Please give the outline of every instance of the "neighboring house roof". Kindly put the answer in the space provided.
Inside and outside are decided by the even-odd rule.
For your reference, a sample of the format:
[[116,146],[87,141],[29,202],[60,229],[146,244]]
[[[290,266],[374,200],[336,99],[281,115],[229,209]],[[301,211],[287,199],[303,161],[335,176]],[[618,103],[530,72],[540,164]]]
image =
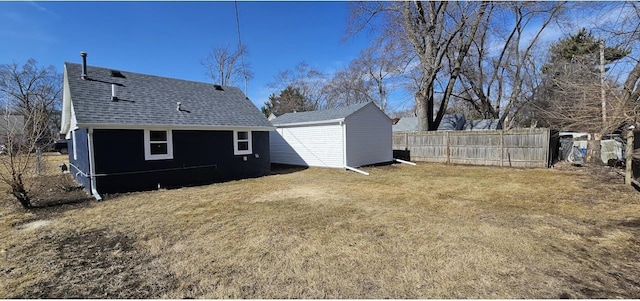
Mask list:
[[[239,88],[230,86],[217,86],[213,84],[176,79],[130,72],[120,71],[122,77],[114,76],[112,69],[91,66],[87,66],[88,80],[81,79],[82,65],[68,62],[64,65],[64,78],[65,84],[63,101],[62,132],[66,133],[75,127],[124,128],[156,127],[197,129],[220,128],[248,128],[269,130],[274,129],[266,118]],[[115,84],[115,95],[119,101],[112,101],[112,84]],[[178,101],[182,110],[178,110]]]
[[[24,115],[17,113],[13,113],[8,115],[1,115],[0,120],[0,136],[5,136],[10,133],[15,134],[24,134],[25,122]],[[59,132],[60,120],[61,112],[56,110],[51,113],[49,117],[48,127],[51,131],[51,135],[55,135]]]
[[[465,118],[463,114],[453,114],[449,115],[444,115],[442,120],[437,130],[462,130],[466,122]],[[418,131],[418,117],[402,117],[397,123],[392,126],[392,132],[413,132]]]
[[24,128],[25,124],[23,115],[15,114],[10,114],[8,115],[1,115],[0,120],[0,135],[5,136],[9,134],[24,134]]
[[465,123],[464,128],[464,130],[498,130],[502,129],[502,125],[500,124],[499,119],[484,119],[480,120],[469,120]]
[[8,115],[3,115],[0,118],[0,135],[3,137],[9,134],[17,134],[19,135],[24,133],[24,116],[17,114],[10,114]]
[[368,105],[376,105],[371,102],[366,102],[347,106],[322,110],[288,113],[282,115],[271,121],[273,125],[295,124],[306,123],[320,123],[330,121],[340,121],[364,107]]
[[395,132],[413,132],[418,130],[418,122],[417,117],[403,117],[399,119],[397,123],[392,125],[392,131]]
[[442,120],[439,126],[438,125],[438,130],[462,130],[466,121],[466,120],[463,114],[453,114],[449,115],[444,115]]

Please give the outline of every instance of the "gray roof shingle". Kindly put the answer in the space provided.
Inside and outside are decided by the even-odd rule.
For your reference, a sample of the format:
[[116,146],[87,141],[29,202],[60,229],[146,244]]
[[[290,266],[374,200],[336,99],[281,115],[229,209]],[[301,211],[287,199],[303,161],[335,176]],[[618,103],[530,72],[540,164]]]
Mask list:
[[[232,127],[272,127],[268,120],[244,94],[238,87],[224,86],[222,91],[216,89],[213,84],[162,77],[131,72],[121,71],[125,78],[114,77],[110,74],[112,69],[91,66],[87,66],[88,80],[81,80],[82,65],[68,62],[65,65],[65,75],[69,84],[69,90],[77,124],[132,126],[140,125],[163,126]],[[120,101],[111,101],[112,84],[116,84],[116,95]],[[181,112],[177,110],[177,102],[181,102],[183,109],[190,112]]]
[[282,115],[271,121],[272,125],[280,125],[307,122],[316,122],[346,118],[368,104],[370,103],[368,102],[323,110],[288,113]]
[[392,125],[392,131],[395,132],[413,132],[418,130],[418,122],[417,117],[401,117],[396,124]]
[[465,123],[464,130],[498,130],[502,129],[502,125],[500,124],[499,119],[483,119],[481,120],[469,120]]
[[[445,114],[437,130],[462,130],[465,124],[466,120],[463,114]],[[392,132],[411,132],[418,131],[418,117],[402,117],[396,124],[392,126]]]

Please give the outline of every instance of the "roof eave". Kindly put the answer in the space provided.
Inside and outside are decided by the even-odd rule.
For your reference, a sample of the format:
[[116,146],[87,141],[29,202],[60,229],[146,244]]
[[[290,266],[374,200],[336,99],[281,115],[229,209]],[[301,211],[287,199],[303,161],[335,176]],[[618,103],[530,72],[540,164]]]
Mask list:
[[283,124],[278,123],[274,123],[272,124],[276,127],[280,127],[299,126],[311,125],[326,124],[344,122],[345,118],[340,118],[336,119],[327,120],[313,121],[302,122],[286,123],[281,123]]
[[276,129],[274,126],[229,126],[207,125],[189,125],[155,124],[118,124],[96,123],[78,123],[77,128],[109,129],[160,129],[183,130],[201,130],[224,131],[234,130],[259,131],[272,131]]

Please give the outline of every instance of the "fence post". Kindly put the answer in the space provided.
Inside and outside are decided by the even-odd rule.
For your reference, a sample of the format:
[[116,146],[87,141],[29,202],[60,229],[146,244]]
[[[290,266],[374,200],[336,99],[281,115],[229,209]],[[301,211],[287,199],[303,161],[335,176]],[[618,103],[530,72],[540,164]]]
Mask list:
[[500,151],[501,155],[500,166],[503,167],[504,165],[504,130],[500,130]]
[[543,143],[544,149],[543,147],[545,162],[543,163],[543,167],[547,168],[551,167],[549,165],[549,161],[550,145],[551,141],[550,139],[551,137],[550,132],[551,130],[552,129],[548,128],[544,130],[543,138],[544,136],[544,145]]
[[632,172],[633,156],[634,136],[633,129],[629,129],[627,133],[626,142],[627,142],[626,149],[626,162],[625,183],[627,185],[632,185]]
[[408,149],[408,133],[406,132],[404,133],[405,137],[405,151],[409,150]]
[[446,131],[445,140],[445,145],[446,159],[446,163],[449,164],[450,164],[451,160],[450,159],[450,132],[448,131]]

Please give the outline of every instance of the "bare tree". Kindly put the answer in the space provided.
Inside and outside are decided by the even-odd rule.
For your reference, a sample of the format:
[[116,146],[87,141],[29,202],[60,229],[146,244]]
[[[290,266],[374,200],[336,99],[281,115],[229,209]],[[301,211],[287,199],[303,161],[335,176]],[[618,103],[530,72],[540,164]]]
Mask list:
[[[599,136],[613,132],[630,123],[637,124],[640,111],[639,91],[640,71],[639,46],[637,42],[640,37],[640,9],[636,2],[621,2],[611,5],[605,5],[598,7],[603,13],[595,18],[596,22],[592,28],[582,29],[579,33],[561,40],[551,48],[551,64],[545,66],[546,70],[539,97],[535,104],[538,114],[546,123],[555,125],[561,129],[587,131],[594,134],[587,144],[587,162],[598,162],[600,157],[600,145]],[[592,35],[592,31],[596,31],[597,37]],[[617,18],[607,18],[612,15]]]
[[401,75],[403,74],[411,60],[406,50],[406,47],[402,47],[395,39],[388,39],[386,40],[381,40],[362,51],[359,56],[354,62],[357,67],[353,69],[358,69],[365,73],[370,84],[371,88],[375,90],[372,96],[374,100],[382,111],[387,111],[388,94],[392,88],[391,84],[398,84]]
[[42,110],[35,110],[27,115],[19,115],[11,114],[7,110],[0,120],[3,130],[3,154],[0,158],[0,180],[9,186],[11,194],[17,199],[24,208],[32,208],[32,188],[37,181],[42,166],[40,162],[40,141],[50,133],[47,127],[27,127],[20,124],[22,120],[26,124],[40,124],[45,123],[48,119],[48,115]]
[[360,53],[358,57],[352,60],[347,67],[335,72],[322,88],[324,107],[328,108],[362,102],[373,102],[383,111],[387,111],[387,98],[390,91],[401,86],[404,79],[403,73],[409,61],[405,49],[398,44],[394,39],[378,39]]
[[400,109],[396,109],[386,114],[393,119],[395,118],[399,119],[405,117],[415,117],[415,112],[416,112],[415,108],[415,104],[406,108]]
[[603,32],[608,32],[618,40],[621,46],[623,45],[629,49],[634,49],[630,58],[632,67],[623,82],[621,94],[622,101],[628,104],[627,107],[636,109],[625,114],[626,119],[636,123],[640,122],[638,118],[638,104],[640,101],[640,51],[638,43],[640,40],[640,3],[628,1],[621,4],[623,11],[628,12],[625,17],[620,20],[619,24],[614,24],[609,28],[603,28]]
[[[436,130],[444,115],[454,88],[458,79],[463,62],[474,39],[479,26],[485,18],[485,13],[490,6],[488,2],[409,1],[405,2],[362,3],[352,8],[351,32],[359,32],[373,22],[375,16],[382,15],[384,24],[382,26],[385,35],[392,36],[411,46],[412,51],[417,59],[414,71],[416,87],[415,99],[420,130]],[[440,93],[439,104],[436,104],[436,93]]]
[[309,101],[310,106],[313,110],[321,108],[323,104],[323,87],[326,81],[326,75],[320,70],[310,67],[306,62],[302,61],[296,65],[293,69],[289,69],[279,72],[274,78],[272,82],[267,85],[269,88],[276,89],[280,91],[284,90],[290,87],[298,90],[307,101]]
[[534,104],[540,118],[546,125],[560,129],[585,131],[602,135],[611,132],[635,114],[627,111],[637,103],[638,95],[637,84],[640,74],[637,59],[631,56],[627,58],[635,65],[629,73],[619,72],[605,77],[605,65],[616,65],[632,52],[624,45],[610,46],[605,46],[605,38],[595,36],[584,28],[577,33],[559,41],[550,47],[550,55],[549,62],[543,68],[544,75],[539,96]]
[[560,14],[565,4],[564,2],[507,2],[494,4],[488,11],[486,22],[481,25],[461,73],[462,77],[460,92],[456,96],[464,100],[476,110],[482,118],[500,118],[500,123],[504,124],[507,117],[520,113],[518,109],[521,103],[530,101],[534,92],[534,86],[527,83],[532,81],[532,77],[537,77],[536,70],[539,66],[533,57],[535,48],[543,32]]
[[[597,82],[598,75],[591,66],[570,64],[560,66],[564,71],[562,75],[546,79],[540,95],[533,104],[534,110],[537,116],[536,118],[540,125],[567,131],[580,131],[603,134],[612,130],[610,122],[605,128],[601,121],[601,87]],[[606,88],[607,94],[607,111],[613,112],[623,110],[624,104],[621,97],[615,94],[612,82],[607,82]],[[610,114],[609,121],[613,121],[619,125],[622,120],[616,120],[615,114]]]
[[330,108],[353,104],[357,103],[373,101],[374,97],[372,94],[372,83],[368,80],[367,71],[353,61],[352,61],[347,68],[336,71],[328,81],[324,85],[322,89],[324,108]]
[[251,70],[250,64],[244,61],[243,56],[245,57],[249,54],[245,45],[235,50],[230,49],[229,46],[223,47],[214,47],[210,53],[205,58],[202,63],[206,70],[207,74],[212,80],[215,83],[223,86],[236,85],[253,78],[253,73]]
[[52,66],[40,68],[35,60],[31,59],[20,68],[16,63],[0,65],[0,92],[4,95],[1,99],[4,108],[0,123],[0,129],[2,144],[2,156],[0,156],[0,180],[10,186],[12,195],[17,199],[24,208],[31,208],[31,187],[37,181],[38,155],[41,149],[52,141],[49,127],[52,111],[60,105],[61,83],[61,77]]
[[30,131],[38,131],[42,128],[48,128],[50,119],[55,109],[60,107],[62,88],[62,76],[57,72],[53,66],[43,67],[39,67],[35,59],[29,59],[26,63],[21,66],[16,63],[6,64],[0,65],[0,93],[4,93],[6,97],[0,104],[4,108],[9,110],[13,113],[28,116],[44,114],[43,118],[26,118],[24,126]]

